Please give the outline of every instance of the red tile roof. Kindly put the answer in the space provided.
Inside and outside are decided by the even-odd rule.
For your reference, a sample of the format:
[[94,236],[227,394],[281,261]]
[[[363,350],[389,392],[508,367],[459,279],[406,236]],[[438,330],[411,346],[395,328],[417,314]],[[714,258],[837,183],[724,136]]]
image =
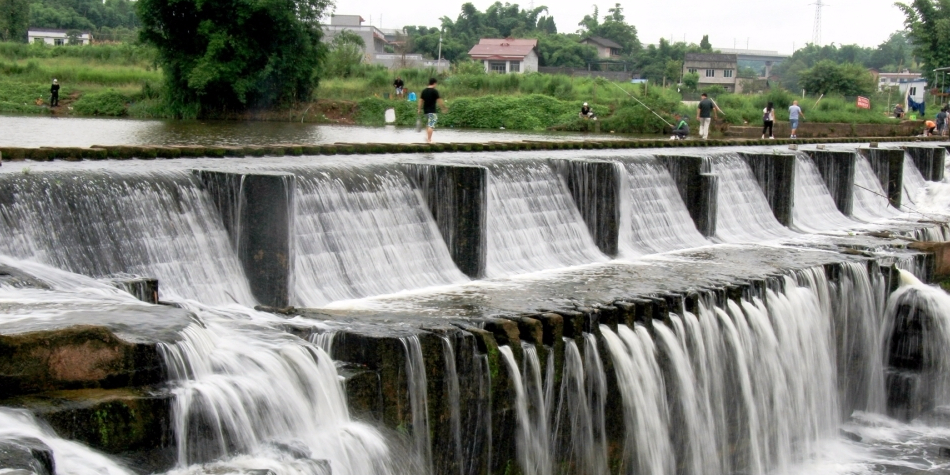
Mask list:
[[468,52],[470,57],[483,59],[494,58],[523,58],[536,48],[537,44],[537,39],[494,39],[484,38]]

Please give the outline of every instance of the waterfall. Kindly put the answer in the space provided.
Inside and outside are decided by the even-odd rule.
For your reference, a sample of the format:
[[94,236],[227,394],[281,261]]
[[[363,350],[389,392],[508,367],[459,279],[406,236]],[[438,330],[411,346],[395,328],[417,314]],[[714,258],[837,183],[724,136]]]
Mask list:
[[816,233],[835,230],[839,231],[854,227],[856,223],[846,217],[839,211],[822,178],[817,167],[810,158],[800,152],[796,157],[796,170],[792,227],[799,232],[808,233]]
[[917,206],[918,194],[926,187],[927,182],[921,173],[917,168],[912,158],[906,151],[903,162],[903,189],[902,208],[908,205],[910,210],[916,210]]
[[[447,399],[450,413],[450,428],[453,440],[454,456],[454,462],[458,464],[459,474],[462,475],[466,474],[462,450],[461,424],[460,403],[460,394],[459,381],[455,359],[455,352],[451,342],[448,337],[442,335],[443,352],[445,363],[445,390],[448,395]],[[445,473],[445,470],[438,470],[437,473]]]
[[518,455],[522,471],[526,475],[548,475],[552,473],[551,456],[545,409],[541,387],[540,365],[535,351],[533,358],[525,350],[525,373],[523,377],[510,347],[506,345],[499,348],[515,390],[515,407],[518,423],[517,435]]
[[208,195],[193,175],[183,171],[155,171],[135,173],[90,172],[2,175],[0,192],[0,254],[42,262],[62,269],[94,277],[106,277],[129,274],[159,278],[161,299],[193,299],[212,304],[238,303],[249,306],[255,303],[242,268],[231,245],[223,224]]
[[722,242],[754,242],[791,236],[792,234],[776,220],[767,200],[746,161],[734,154],[714,158],[710,160],[712,172],[720,177],[716,238]]
[[335,301],[352,299],[432,286],[464,282],[468,279],[456,268],[437,228],[422,200],[403,173],[394,169],[360,169],[356,172],[345,170],[314,171],[306,169],[294,171],[297,175],[295,238],[295,296],[301,306],[320,306]]
[[675,467],[673,449],[670,437],[669,415],[664,384],[652,341],[645,328],[639,325],[633,330],[621,325],[616,334],[608,326],[601,325],[600,330],[613,361],[623,405],[625,434],[623,465],[636,468],[636,473],[647,473],[657,475],[673,475]]
[[[16,443],[20,441],[33,439],[40,441],[52,450],[55,461],[55,472],[60,475],[132,475],[136,472],[129,470],[107,457],[94,451],[79,443],[59,438],[53,431],[27,411],[7,408],[0,408],[0,441]],[[0,467],[0,473],[28,473],[15,470],[9,471]]]
[[413,438],[415,455],[422,460],[426,472],[431,472],[433,467],[428,411],[427,382],[421,344],[417,335],[400,338],[405,351],[407,388],[410,403],[412,422],[411,433]]
[[629,218],[630,224],[622,229],[621,240],[627,254],[638,255],[676,250],[712,244],[698,232],[667,168],[655,159],[648,161],[636,161],[625,163],[629,185],[629,193],[625,202],[624,216]]
[[[465,447],[465,460],[469,463],[463,466],[465,474],[477,474],[492,467],[492,427],[491,375],[488,354],[474,354],[474,365],[476,402],[474,410],[470,410],[466,420],[466,432],[473,429],[474,436],[464,438],[469,442]],[[479,466],[475,464],[484,453],[485,466]]]
[[[601,382],[605,383],[603,374],[596,374],[599,357],[596,353],[585,360],[582,356],[576,342],[569,338],[564,338],[565,348],[564,364],[558,401],[558,406],[554,414],[552,433],[555,443],[556,467],[563,467],[558,473],[571,473],[567,467],[583,467],[582,472],[594,475],[604,475],[608,474],[606,462],[607,457],[603,415],[603,396]],[[596,351],[596,340],[587,344],[585,351]],[[591,342],[587,339],[585,334],[585,342]]]
[[603,261],[607,258],[598,250],[570,194],[561,179],[547,162],[530,161],[514,163],[495,163],[490,166],[491,176],[489,191],[489,227],[487,264],[489,277],[498,277]]
[[174,398],[172,424],[177,444],[178,474],[204,473],[208,470],[234,470],[266,467],[303,474],[324,475],[330,468],[334,474],[393,474],[399,465],[410,461],[390,450],[385,440],[372,428],[350,420],[343,389],[333,361],[318,347],[273,329],[272,316],[240,308],[209,308],[191,303],[188,307],[201,321],[184,329],[180,343],[159,344],[173,387]]
[[853,203],[852,216],[859,221],[874,222],[882,219],[900,215],[899,211],[890,206],[887,194],[881,185],[879,180],[873,170],[868,159],[861,154],[856,153],[855,168],[855,181],[853,189]]

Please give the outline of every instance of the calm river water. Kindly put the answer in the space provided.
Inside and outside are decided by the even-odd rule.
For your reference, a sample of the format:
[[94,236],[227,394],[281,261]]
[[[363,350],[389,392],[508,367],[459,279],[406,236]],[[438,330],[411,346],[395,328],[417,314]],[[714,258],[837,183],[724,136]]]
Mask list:
[[[326,143],[411,143],[424,141],[424,133],[405,127],[371,127],[309,124],[281,122],[195,121],[177,121],[155,120],[0,116],[0,146],[38,147],[43,146],[146,145],[251,145],[285,143],[321,144]],[[440,142],[479,142],[533,140],[556,141],[595,137],[588,134],[529,132],[439,128],[434,138]],[[595,135],[600,140],[616,138],[612,135]]]

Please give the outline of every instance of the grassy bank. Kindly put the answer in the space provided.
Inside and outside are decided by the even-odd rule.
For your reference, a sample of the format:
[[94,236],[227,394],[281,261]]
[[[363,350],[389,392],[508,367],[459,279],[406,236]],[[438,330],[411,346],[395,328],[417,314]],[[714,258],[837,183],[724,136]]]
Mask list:
[[[507,75],[485,74],[469,68],[439,76],[439,88],[451,109],[439,119],[442,127],[530,130],[558,130],[653,134],[662,132],[675,111],[694,118],[695,106],[682,104],[682,96],[676,89],[607,81],[600,79],[531,73]],[[172,116],[162,104],[163,72],[155,66],[155,50],[131,44],[56,47],[41,45],[0,43],[0,113],[164,118]],[[420,93],[434,71],[417,69],[394,72],[366,66],[351,78],[324,78],[311,100],[287,109],[236,114],[225,118],[346,123],[382,125],[386,108],[396,109],[398,124],[410,126],[416,122],[416,103],[389,98],[392,81],[398,74],[405,80],[408,90]],[[833,97],[800,99],[808,122],[889,123],[887,99],[871,97],[875,110],[856,109],[853,100]],[[786,91],[775,90],[765,94],[749,95],[719,94],[714,97],[724,111],[723,120],[732,125],[760,125],[763,107],[769,101],[775,102],[778,120],[787,121],[787,108],[796,97]],[[53,77],[61,82],[60,108],[49,109],[49,84]],[[596,123],[576,117],[583,101],[591,104],[599,119]]]

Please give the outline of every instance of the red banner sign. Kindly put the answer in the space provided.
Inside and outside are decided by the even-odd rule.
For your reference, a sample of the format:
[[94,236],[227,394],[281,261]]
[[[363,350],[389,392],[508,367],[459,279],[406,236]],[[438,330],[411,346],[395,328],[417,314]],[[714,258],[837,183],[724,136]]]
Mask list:
[[871,108],[870,104],[870,100],[868,98],[859,96],[857,99],[857,103],[856,104],[857,108],[867,109]]

